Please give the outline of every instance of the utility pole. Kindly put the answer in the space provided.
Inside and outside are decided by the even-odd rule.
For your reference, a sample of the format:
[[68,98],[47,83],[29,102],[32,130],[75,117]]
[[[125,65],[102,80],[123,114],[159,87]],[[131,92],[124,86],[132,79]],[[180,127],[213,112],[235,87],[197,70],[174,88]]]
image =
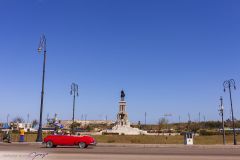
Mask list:
[[108,120],[107,114],[105,118],[106,122],[106,127],[108,124],[107,122]]
[[47,123],[49,120],[49,112],[47,115]]
[[86,126],[87,114],[84,115],[85,119],[85,126]]
[[44,57],[43,66],[42,81],[42,86],[41,97],[40,112],[40,116],[39,125],[37,137],[36,142],[42,142],[42,116],[43,110],[44,94],[44,86],[45,76],[45,72],[46,56],[46,39],[44,34],[40,37],[40,41],[38,51],[40,53],[41,53],[43,48],[44,52]]
[[220,97],[220,108],[219,109],[220,115],[222,119],[222,125],[223,139],[223,144],[225,145],[226,144],[225,135],[224,122],[224,110],[223,103],[223,99],[224,98]]
[[199,124],[201,121],[201,113],[199,111]]
[[236,134],[235,126],[234,117],[233,107],[232,102],[232,98],[231,89],[233,88],[235,91],[236,89],[235,83],[234,79],[232,79],[224,81],[223,85],[224,89],[224,93],[225,92],[227,88],[229,90],[229,94],[231,107],[232,118],[232,122],[233,132],[234,138],[233,142],[234,140],[234,145],[237,145]]
[[27,123],[29,123],[29,118],[30,116],[28,112],[27,117]]
[[147,112],[145,112],[145,128],[146,126],[146,122]]
[[179,131],[181,128],[181,116],[179,115],[178,119],[179,117]]
[[188,121],[191,122],[191,117],[189,112],[188,115]]
[[73,112],[72,121],[74,124],[75,116],[75,97],[78,96],[78,85],[74,83],[72,83],[71,88],[70,94],[73,95]]

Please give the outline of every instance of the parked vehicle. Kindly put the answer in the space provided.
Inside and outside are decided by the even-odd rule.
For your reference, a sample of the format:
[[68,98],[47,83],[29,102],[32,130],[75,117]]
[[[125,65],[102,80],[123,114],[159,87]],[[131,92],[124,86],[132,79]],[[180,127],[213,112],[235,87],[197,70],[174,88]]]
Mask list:
[[57,145],[66,146],[71,146],[75,145],[80,147],[78,148],[86,148],[90,145],[96,145],[96,142],[94,138],[90,136],[81,136],[63,135],[50,135],[45,138],[43,143],[45,144],[47,148],[53,148],[59,146]]

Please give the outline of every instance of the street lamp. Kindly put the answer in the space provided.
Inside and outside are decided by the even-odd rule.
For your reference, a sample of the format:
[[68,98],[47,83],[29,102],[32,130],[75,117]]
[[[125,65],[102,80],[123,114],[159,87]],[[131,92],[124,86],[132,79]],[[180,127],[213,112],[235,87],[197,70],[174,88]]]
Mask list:
[[78,96],[78,85],[74,83],[72,83],[71,88],[70,94],[73,95],[73,115],[72,120],[74,123],[75,117],[75,96]]
[[234,145],[237,145],[236,136],[235,124],[234,120],[234,116],[232,102],[231,88],[233,87],[234,91],[236,88],[234,79],[231,79],[229,80],[224,81],[223,85],[224,89],[224,93],[226,90],[226,88],[229,90],[230,100],[231,107],[232,119],[233,132],[234,136]]
[[40,44],[39,42],[38,52],[41,53],[43,49],[44,56],[43,67],[42,82],[41,100],[40,111],[40,116],[39,125],[37,137],[36,142],[42,142],[42,117],[43,107],[44,91],[44,85],[45,75],[45,71],[46,55],[46,39],[44,34],[42,34],[40,38]]
[[219,113],[222,119],[222,125],[223,139],[223,144],[225,145],[226,144],[225,135],[224,122],[224,110],[223,103],[223,99],[224,98],[220,97],[220,104],[219,108],[220,106],[219,111],[221,113]]

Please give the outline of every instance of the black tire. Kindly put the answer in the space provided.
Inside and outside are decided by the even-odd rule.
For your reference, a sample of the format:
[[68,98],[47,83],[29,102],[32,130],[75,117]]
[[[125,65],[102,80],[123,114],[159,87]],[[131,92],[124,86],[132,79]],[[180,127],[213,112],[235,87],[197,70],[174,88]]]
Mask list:
[[85,144],[87,143],[81,142],[78,144],[79,148],[84,149],[82,148],[86,148],[87,145]]
[[53,141],[48,141],[46,144],[46,148],[53,148],[54,146],[52,142]]

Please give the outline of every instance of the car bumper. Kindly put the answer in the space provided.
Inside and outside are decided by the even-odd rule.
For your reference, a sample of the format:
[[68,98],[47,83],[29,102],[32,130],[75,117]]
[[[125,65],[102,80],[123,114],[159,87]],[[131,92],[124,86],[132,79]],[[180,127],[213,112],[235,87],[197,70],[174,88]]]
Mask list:
[[96,146],[97,142],[93,142],[88,145],[91,145]]

